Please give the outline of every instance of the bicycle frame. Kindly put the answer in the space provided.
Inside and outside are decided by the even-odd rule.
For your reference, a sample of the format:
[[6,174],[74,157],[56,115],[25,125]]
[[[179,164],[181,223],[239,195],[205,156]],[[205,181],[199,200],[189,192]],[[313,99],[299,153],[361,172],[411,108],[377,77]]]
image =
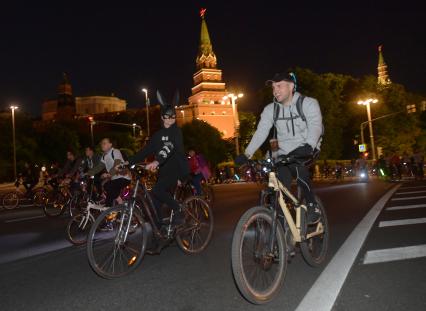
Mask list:
[[[305,236],[302,230],[304,227],[304,223],[305,218],[301,216],[302,209],[307,211],[306,205],[300,203],[297,199],[280,181],[277,177],[276,172],[270,172],[269,175],[268,187],[272,188],[278,195],[277,201],[284,215],[286,221],[292,234],[294,242],[301,242],[306,239],[322,234],[324,230],[322,223],[318,221],[317,227],[315,231]],[[295,204],[296,216],[296,220],[294,220],[286,203],[284,199],[284,195],[288,198]],[[274,216],[273,228],[273,233],[271,241],[271,250],[274,243],[275,232],[276,228],[276,214],[277,212],[275,207]]]

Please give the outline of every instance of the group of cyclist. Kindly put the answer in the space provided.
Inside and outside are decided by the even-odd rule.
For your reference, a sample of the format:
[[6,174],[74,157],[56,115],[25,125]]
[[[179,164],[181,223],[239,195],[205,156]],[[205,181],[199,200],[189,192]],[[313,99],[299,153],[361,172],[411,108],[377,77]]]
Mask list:
[[[174,222],[179,223],[183,222],[183,216],[178,202],[173,198],[172,190],[178,182],[186,180],[190,177],[197,196],[202,193],[201,180],[210,178],[210,173],[203,157],[197,154],[192,148],[185,155],[182,133],[176,122],[176,116],[175,105],[167,103],[160,96],[162,128],[155,133],[144,147],[133,156],[128,158],[123,156],[122,152],[114,147],[110,138],[103,138],[100,143],[102,154],[98,156],[92,146],[87,146],[84,151],[84,157],[78,157],[74,151],[67,151],[65,165],[61,169],[54,165],[49,169],[50,180],[69,179],[72,188],[78,186],[78,179],[85,176],[91,176],[99,195],[103,189],[105,196],[105,206],[111,206],[116,199],[120,203],[120,194],[122,189],[130,184],[131,176],[128,170],[123,169],[122,164],[131,165],[153,159],[146,166],[147,170],[158,170],[158,179],[152,190],[155,205],[161,219],[161,205],[165,204],[175,212]],[[272,103],[266,106],[262,113],[257,129],[250,143],[243,154],[236,157],[236,163],[241,164],[248,160],[267,138],[271,128],[274,128],[274,134],[271,155],[277,162],[280,156],[288,155],[303,159],[309,159],[320,148],[323,129],[321,112],[316,99],[304,96],[297,92],[297,83],[296,76],[291,72],[277,73],[268,83],[272,87],[274,99]],[[311,183],[308,169],[302,162],[279,167],[278,176],[287,187],[295,176],[307,202],[309,221],[314,222],[318,219],[315,200],[311,187]],[[39,181],[39,173],[27,162],[21,177],[27,190],[32,189]]]

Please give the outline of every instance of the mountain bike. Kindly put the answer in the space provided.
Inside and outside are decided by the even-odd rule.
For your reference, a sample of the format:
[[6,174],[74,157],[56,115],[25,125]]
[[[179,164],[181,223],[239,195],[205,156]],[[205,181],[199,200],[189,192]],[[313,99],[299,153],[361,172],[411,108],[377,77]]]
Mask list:
[[263,304],[269,302],[278,294],[284,282],[288,261],[295,255],[295,251],[298,246],[305,260],[309,265],[316,267],[323,263],[326,257],[328,247],[329,231],[326,212],[320,200],[316,197],[320,216],[319,222],[312,224],[307,224],[307,206],[289,191],[278,179],[276,170],[279,165],[288,165],[292,163],[300,163],[298,159],[291,157],[280,158],[276,164],[271,161],[262,161],[262,165],[268,168],[268,187],[261,197],[262,202],[260,206],[254,207],[246,211],[240,219],[235,229],[232,242],[231,262],[234,279],[239,290],[245,299],[254,304]]
[[194,196],[188,197],[181,205],[181,209],[185,216],[185,221],[183,225],[177,226],[173,225],[174,212],[171,210],[168,224],[163,226],[159,225],[160,221],[151,197],[143,180],[145,172],[144,166],[136,166],[131,168],[132,173],[135,177],[136,183],[132,190],[130,198],[123,204],[110,208],[102,213],[91,227],[88,237],[87,246],[87,254],[91,268],[100,276],[107,279],[111,279],[124,276],[135,270],[141,262],[147,250],[149,244],[154,242],[161,243],[164,247],[175,241],[181,250],[187,254],[197,254],[204,250],[211,240],[214,222],[212,212],[209,205],[202,198]]

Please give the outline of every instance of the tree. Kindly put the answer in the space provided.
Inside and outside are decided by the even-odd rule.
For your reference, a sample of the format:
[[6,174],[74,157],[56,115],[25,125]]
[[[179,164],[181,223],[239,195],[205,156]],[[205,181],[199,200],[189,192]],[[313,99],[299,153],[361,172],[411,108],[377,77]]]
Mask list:
[[256,129],[256,116],[251,112],[244,112],[240,111],[239,114],[240,127],[239,128],[239,138],[240,150],[244,150],[244,147],[248,145]]
[[227,151],[226,142],[222,138],[220,132],[214,127],[204,121],[198,120],[193,120],[192,122],[184,124],[182,127],[185,148],[188,149],[192,148],[199,152],[203,154],[210,163],[213,166],[227,159]]

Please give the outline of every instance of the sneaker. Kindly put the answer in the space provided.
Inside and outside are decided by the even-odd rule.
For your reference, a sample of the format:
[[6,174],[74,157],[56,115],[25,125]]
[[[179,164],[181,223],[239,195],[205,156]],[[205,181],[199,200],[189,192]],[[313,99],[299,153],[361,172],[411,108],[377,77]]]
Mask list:
[[317,206],[317,204],[310,204],[308,205],[307,220],[308,224],[314,224],[318,222],[319,222],[321,215],[320,209]]

